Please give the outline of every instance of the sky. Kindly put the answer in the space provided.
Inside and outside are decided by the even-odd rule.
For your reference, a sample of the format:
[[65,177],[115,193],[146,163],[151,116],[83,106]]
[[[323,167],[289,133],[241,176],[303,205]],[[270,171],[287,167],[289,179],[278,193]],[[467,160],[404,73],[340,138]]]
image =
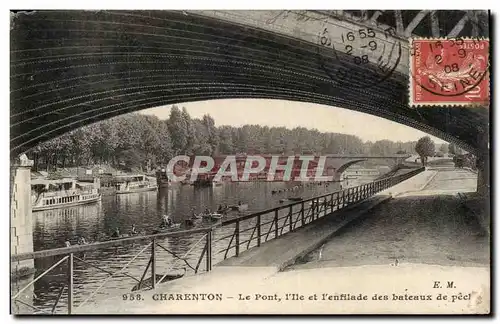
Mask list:
[[[284,126],[288,128],[303,127],[310,129],[314,128],[323,132],[332,132],[349,134],[358,136],[364,141],[374,141],[388,139],[397,142],[416,141],[427,134],[407,126],[371,115],[345,109],[323,105],[281,100],[255,99],[224,99],[222,100],[211,100],[177,104],[178,108],[185,107],[192,118],[200,118],[206,114],[210,114],[214,119],[217,126],[227,125],[240,126],[247,124],[255,124],[263,126]],[[162,106],[141,111],[140,113],[155,115],[161,119],[167,119],[169,115],[171,106]],[[429,135],[435,143],[445,143],[445,141]]]

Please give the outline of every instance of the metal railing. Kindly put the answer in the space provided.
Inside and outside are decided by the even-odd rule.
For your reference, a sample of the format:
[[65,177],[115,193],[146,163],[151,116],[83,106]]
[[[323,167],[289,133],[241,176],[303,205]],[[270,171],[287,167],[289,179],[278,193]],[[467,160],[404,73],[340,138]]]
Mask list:
[[215,252],[223,255],[223,259],[234,256],[239,256],[242,251],[252,248],[270,240],[274,239],[332,213],[343,209],[397,184],[425,170],[425,168],[419,168],[400,175],[381,179],[373,182],[307,199],[233,219],[222,221],[221,227],[231,227],[232,233],[215,239],[215,243],[225,247]]
[[[169,232],[145,236],[122,238],[103,242],[53,249],[15,255],[11,256],[11,262],[15,262],[34,259],[62,256],[59,260],[17,292],[11,299],[15,303],[19,303],[43,314],[53,314],[64,293],[67,288],[67,313],[72,314],[74,309],[81,307],[94,297],[105,285],[109,280],[119,274],[133,280],[137,283],[131,291],[147,288],[155,288],[158,284],[168,280],[169,272],[173,269],[172,264],[163,276],[157,274],[158,261],[157,257],[161,249],[172,255],[175,259],[182,260],[186,266],[193,270],[195,274],[199,272],[202,261],[205,257],[205,271],[212,271],[212,226],[197,229],[181,231]],[[18,299],[21,294],[43,277],[59,266],[67,264],[66,283],[60,290],[50,312]],[[76,254],[131,244],[138,242],[148,242],[125,265],[115,272],[110,271],[85,260]],[[73,299],[74,293],[74,267],[76,263],[81,263],[87,266],[92,267],[108,275],[95,290],[90,293],[85,300],[76,306]],[[164,247],[159,241],[163,239],[189,235],[202,234],[201,238],[182,256]],[[149,253],[148,261],[140,279],[129,273],[125,272],[126,268],[141,255],[145,253]],[[195,266],[185,258],[200,242],[205,242],[204,246]],[[151,277],[145,280],[149,269]]]
[[[158,252],[164,251],[178,260],[183,261],[185,266],[189,267],[196,275],[199,271],[202,261],[205,257],[205,271],[211,271],[214,259],[222,260],[232,256],[239,256],[241,252],[283,235],[318,219],[352,205],[405,180],[425,170],[425,168],[420,168],[401,175],[385,178],[366,184],[341,190],[240,217],[223,221],[214,226],[188,230],[182,230],[144,236],[136,236],[95,243],[20,254],[11,256],[11,262],[62,256],[45,271],[17,292],[12,298],[15,303],[19,303],[29,307],[41,313],[54,313],[58,304],[62,298],[64,292],[67,288],[67,313],[71,314],[75,308],[81,307],[100,291],[109,280],[119,274],[137,282],[132,291],[147,288],[154,288],[160,283],[167,281],[171,267],[162,276],[157,274]],[[18,298],[25,290],[59,266],[66,264],[66,283],[60,290],[50,312],[44,310],[23,301]],[[123,267],[114,272],[87,261],[75,254],[131,244],[140,242],[147,242]],[[74,266],[77,262],[109,274],[94,291],[88,295],[86,299],[77,306],[74,301]],[[164,247],[159,241],[168,238],[197,235],[201,233],[201,238],[182,256]],[[140,279],[124,270],[141,255],[149,253],[147,263]],[[186,257],[201,241],[205,243],[194,267]],[[212,248],[224,247],[213,254]],[[145,279],[149,269],[151,275],[150,279]],[[224,235],[217,239],[214,234]],[[228,254],[233,250],[233,255]]]

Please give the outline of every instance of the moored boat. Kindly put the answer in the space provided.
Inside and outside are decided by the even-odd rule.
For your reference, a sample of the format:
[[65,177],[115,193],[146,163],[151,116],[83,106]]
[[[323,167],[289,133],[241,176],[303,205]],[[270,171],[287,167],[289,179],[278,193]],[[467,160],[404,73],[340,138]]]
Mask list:
[[86,187],[78,185],[76,180],[72,179],[48,180],[42,179],[44,180],[32,180],[32,211],[39,211],[87,204],[99,202],[101,199],[101,194],[97,191],[99,190],[92,187]]
[[223,183],[218,181],[213,181],[212,183],[212,187],[218,187],[222,186]]
[[146,233],[126,233],[124,234],[119,234],[118,236],[114,236],[112,235],[108,238],[111,240],[116,240],[126,238],[139,236],[144,235],[146,235]]
[[142,175],[129,175],[125,176],[117,176],[115,181],[116,193],[119,194],[135,193],[138,192],[153,191],[157,190],[158,186],[155,182],[149,180],[146,176]]
[[171,225],[166,227],[160,227],[160,231],[167,231],[180,228],[181,224],[182,223],[175,223]]
[[223,209],[218,209],[217,212],[219,214],[226,214],[232,210],[232,208],[228,206],[229,207],[221,208]]
[[216,221],[220,220],[223,216],[222,214],[214,213],[209,213],[211,214],[206,214],[202,215],[202,218],[205,220],[209,220]]
[[149,234],[156,234],[168,232],[180,229],[180,228],[182,224],[180,223],[175,223],[167,227],[163,226],[160,226],[159,229],[154,230]]
[[240,204],[231,206],[232,211],[233,210],[236,210],[242,212],[240,211],[244,211],[248,210],[248,204],[244,204],[238,203]]

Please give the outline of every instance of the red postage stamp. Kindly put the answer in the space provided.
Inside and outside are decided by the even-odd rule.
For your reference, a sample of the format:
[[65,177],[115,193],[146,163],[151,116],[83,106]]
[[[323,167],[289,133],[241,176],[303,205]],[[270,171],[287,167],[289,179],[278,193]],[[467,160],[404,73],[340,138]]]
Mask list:
[[465,39],[461,38],[447,39],[416,39],[410,39],[410,89],[409,98],[411,106],[441,106],[445,105],[464,106],[488,106],[490,101],[489,80],[489,39]]

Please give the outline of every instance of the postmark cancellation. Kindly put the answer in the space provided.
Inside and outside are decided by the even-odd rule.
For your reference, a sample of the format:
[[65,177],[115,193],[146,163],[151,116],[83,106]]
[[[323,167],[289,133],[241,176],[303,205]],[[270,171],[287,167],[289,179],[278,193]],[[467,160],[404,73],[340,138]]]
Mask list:
[[410,38],[410,56],[409,101],[410,106],[455,106],[460,107],[483,106],[489,106],[490,97],[489,82],[489,39],[481,38]]

